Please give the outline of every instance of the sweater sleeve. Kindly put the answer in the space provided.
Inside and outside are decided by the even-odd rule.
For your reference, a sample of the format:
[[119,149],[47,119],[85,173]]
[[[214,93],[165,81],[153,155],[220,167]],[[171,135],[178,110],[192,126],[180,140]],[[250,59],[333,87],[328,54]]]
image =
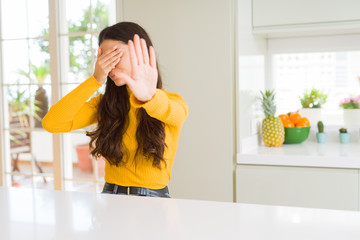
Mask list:
[[53,133],[69,132],[73,130],[83,128],[87,126],[91,125],[97,122],[97,108],[100,101],[102,95],[97,96],[92,98],[87,102],[87,101],[96,91],[101,86],[92,75],[91,77],[82,83],[72,91],[65,96],[55,104],[51,107],[49,111],[43,119],[42,124],[45,129],[50,132]]
[[152,99],[144,103],[136,99],[133,93],[131,93],[130,98],[130,104],[136,108],[144,108],[148,114],[152,117],[157,119],[167,124],[180,127],[183,123],[187,117],[188,113],[188,107],[186,103],[180,95],[175,93],[170,93],[162,89],[157,89]]

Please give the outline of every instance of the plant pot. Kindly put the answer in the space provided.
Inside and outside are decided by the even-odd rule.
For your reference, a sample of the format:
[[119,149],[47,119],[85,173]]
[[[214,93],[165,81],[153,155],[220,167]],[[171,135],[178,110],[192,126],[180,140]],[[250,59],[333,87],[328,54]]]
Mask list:
[[340,143],[343,144],[348,144],[350,141],[350,133],[340,133],[339,135]]
[[327,133],[318,133],[320,132],[316,133],[316,138],[318,143],[326,143],[327,139]]
[[84,145],[78,145],[76,146],[76,150],[78,158],[78,164],[80,169],[85,172],[92,172],[93,168],[92,163],[92,159],[90,155],[90,151],[89,146],[88,144]]
[[350,126],[360,126],[360,109],[343,109],[343,117],[344,123],[347,127]]
[[35,127],[38,128],[42,128],[42,119],[44,118],[48,111],[48,97],[45,89],[41,86],[39,86],[37,90],[35,95],[36,105],[39,109],[33,113],[37,116],[36,117],[34,116]]
[[316,127],[315,126],[317,125],[318,121],[321,121],[322,119],[322,115],[321,108],[303,108],[299,110],[299,114],[303,117],[306,117],[310,122],[310,126]]
[[97,165],[98,173],[99,177],[100,177],[104,176],[105,168],[105,159],[102,157],[101,157],[97,159]]

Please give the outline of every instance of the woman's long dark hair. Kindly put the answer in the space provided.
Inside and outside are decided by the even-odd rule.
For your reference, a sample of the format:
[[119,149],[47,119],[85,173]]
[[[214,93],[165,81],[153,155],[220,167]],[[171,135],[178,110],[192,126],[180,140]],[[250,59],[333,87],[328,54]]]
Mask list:
[[[102,156],[112,165],[119,165],[125,163],[124,154],[128,154],[128,150],[123,143],[123,136],[129,124],[128,114],[130,109],[129,95],[125,85],[119,87],[108,77],[107,79],[105,92],[99,104],[97,117],[98,121],[98,126],[93,132],[87,132],[87,136],[91,138],[89,145],[92,150],[91,153],[95,158]],[[147,160],[153,160],[153,166],[161,169],[161,161],[167,166],[163,156],[166,145],[165,142],[165,135],[164,124],[160,121],[148,115],[144,108],[137,109],[137,116],[139,123],[136,133],[136,138],[138,145],[135,156],[135,162],[139,153],[144,155]],[[137,24],[130,22],[121,22],[106,28],[101,31],[99,37],[99,46],[103,41],[107,39],[120,41],[126,44],[137,34],[146,41],[148,49],[152,44],[150,38],[144,29]],[[157,88],[162,88],[162,79],[158,70],[158,75]]]

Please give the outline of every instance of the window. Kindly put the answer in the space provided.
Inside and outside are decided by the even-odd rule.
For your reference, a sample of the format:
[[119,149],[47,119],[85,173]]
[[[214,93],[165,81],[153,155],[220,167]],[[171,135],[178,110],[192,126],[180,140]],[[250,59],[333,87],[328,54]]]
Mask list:
[[322,107],[324,115],[332,116],[332,124],[341,124],[341,110],[338,105],[342,99],[349,96],[360,94],[360,44],[350,44],[360,36],[350,36],[332,37],[303,38],[289,39],[275,39],[269,40],[269,50],[271,58],[271,80],[272,84],[277,90],[278,113],[285,113],[298,110],[302,107],[300,103],[299,97],[303,95],[304,91],[314,88],[319,89],[328,95],[327,102]]
[[323,107],[324,110],[335,111],[339,110],[339,104],[342,99],[352,94],[360,94],[360,86],[358,78],[360,75],[360,51],[350,51],[348,52],[334,52],[312,53],[276,54],[273,57],[273,62],[274,80],[276,83],[278,91],[279,108],[284,112],[293,111],[302,107],[298,98],[303,94],[304,90],[314,88],[321,89],[324,93],[328,94],[328,101]]
[[49,13],[47,0],[40,0],[28,5],[26,0],[18,1],[2,0],[1,5],[1,48],[2,52],[1,81],[3,112],[2,120],[3,124],[3,146],[5,155],[3,159],[4,163],[5,177],[7,185],[27,187],[52,188],[53,178],[52,140],[51,135],[41,128],[41,119],[48,110],[51,97],[51,81],[49,73],[49,53],[41,50],[49,45],[48,37],[45,33],[49,30]]
[[[60,83],[61,89],[61,98],[76,87],[82,82],[92,75],[98,47],[98,36],[101,30],[105,27],[115,23],[115,0],[89,1],[75,1],[67,0],[64,7],[66,13],[65,16],[66,21],[61,21],[60,26],[60,53],[61,61],[61,79]],[[91,130],[92,126],[87,129],[78,130],[70,133],[62,134],[64,190],[87,191],[99,191],[102,187],[104,180],[104,160],[100,159],[97,161],[89,157],[89,149],[88,147],[89,139],[85,134],[86,130]],[[101,87],[95,95],[104,91],[104,87]]]
[[[116,22],[116,6],[120,6],[120,0],[109,0],[53,1],[54,5],[49,5],[49,0],[30,1],[26,0],[17,1],[5,0],[0,0],[1,20],[0,44],[1,62],[0,68],[1,104],[0,109],[3,113],[0,121],[1,133],[1,164],[3,168],[0,175],[5,177],[5,185],[10,186],[45,188],[54,189],[54,181],[62,181],[64,190],[91,191],[98,191],[103,182],[103,161],[95,161],[89,157],[89,150],[84,147],[90,140],[85,135],[85,129],[76,131],[72,133],[62,134],[60,146],[54,143],[52,135],[44,130],[41,125],[42,119],[54,102],[51,102],[53,91],[60,91],[60,97],[64,96],[92,74],[98,46],[98,34],[103,28]],[[60,51],[54,55],[50,56],[49,33],[53,26],[49,23],[49,13],[53,10],[57,11],[59,18],[59,31],[55,40],[60,47]],[[62,158],[62,164],[54,166],[54,158],[53,149],[60,149]],[[50,59],[56,58],[60,64],[59,69],[50,69]],[[51,78],[51,73],[60,70],[60,81],[54,82]],[[56,167],[61,165],[62,169],[60,177],[54,174]],[[79,157],[81,153],[85,153],[86,163],[80,162]],[[105,88],[100,88],[96,94],[103,92]]]

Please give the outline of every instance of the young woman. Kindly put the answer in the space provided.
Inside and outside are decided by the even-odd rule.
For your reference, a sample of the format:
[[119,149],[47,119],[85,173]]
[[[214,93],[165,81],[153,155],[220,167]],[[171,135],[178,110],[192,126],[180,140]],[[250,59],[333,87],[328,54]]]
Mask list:
[[[167,185],[171,176],[171,172],[181,128],[188,114],[188,108],[186,103],[179,94],[168,92],[162,88],[162,80],[158,70],[155,52],[150,39],[144,29],[135,23],[127,22],[121,22],[102,30],[99,36],[99,49],[94,74],[50,108],[42,123],[46,130],[53,133],[68,132],[97,123],[97,127],[94,131],[86,133],[90,138],[91,155],[97,158],[102,157],[106,158],[105,173],[105,183],[103,193],[126,194],[160,197],[170,197]],[[106,84],[105,93],[86,101],[95,93],[102,84]]]

